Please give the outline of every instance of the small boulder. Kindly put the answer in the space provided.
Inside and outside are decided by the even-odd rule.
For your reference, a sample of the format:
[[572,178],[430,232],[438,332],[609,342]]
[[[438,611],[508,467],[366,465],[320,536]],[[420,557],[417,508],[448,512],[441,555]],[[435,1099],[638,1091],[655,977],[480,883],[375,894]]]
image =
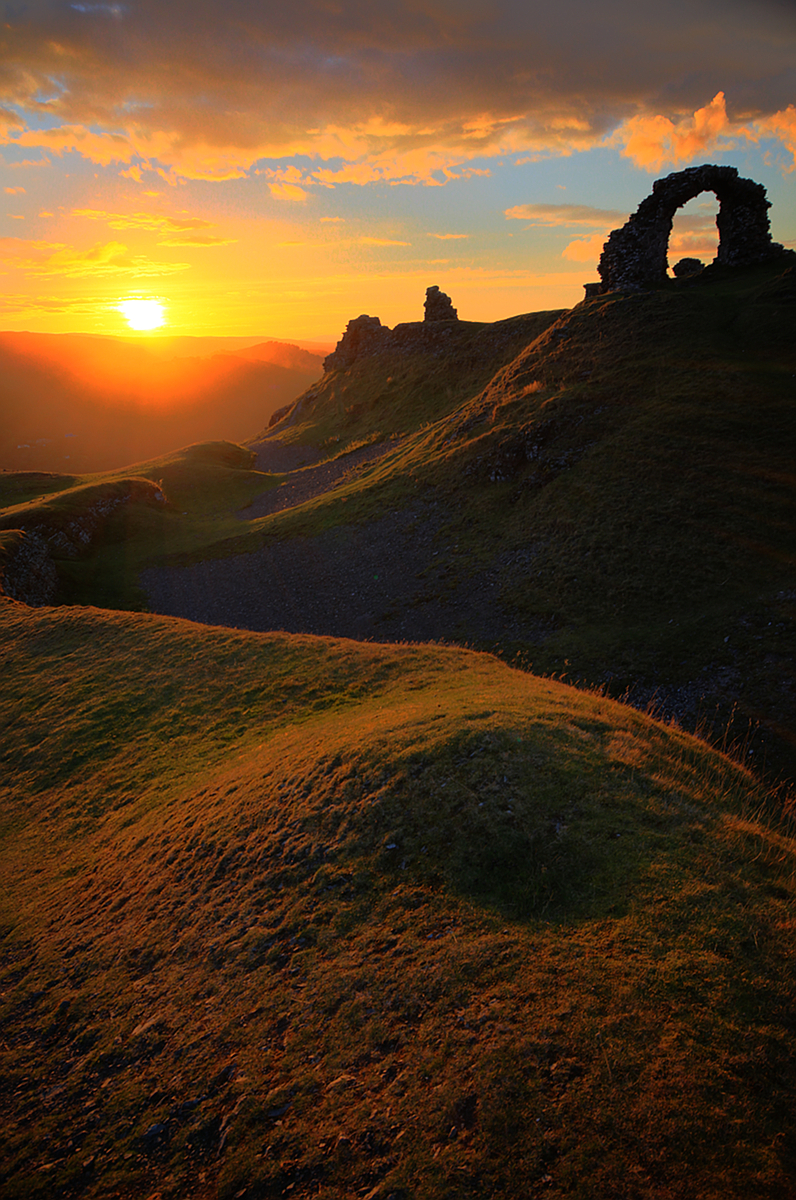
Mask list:
[[699,259],[691,257],[686,257],[679,260],[672,269],[675,277],[682,278],[698,274],[704,269],[704,265]]

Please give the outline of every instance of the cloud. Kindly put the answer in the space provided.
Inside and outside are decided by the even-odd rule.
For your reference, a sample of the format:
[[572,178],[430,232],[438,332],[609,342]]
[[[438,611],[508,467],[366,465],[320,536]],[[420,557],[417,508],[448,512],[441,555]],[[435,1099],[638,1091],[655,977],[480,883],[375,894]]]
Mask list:
[[787,169],[791,172],[796,168],[796,107],[789,105],[787,109],[756,121],[745,134],[752,140],[758,141],[770,138],[780,141],[793,157],[793,161]]
[[718,92],[709,104],[695,111],[692,116],[675,121],[661,115],[639,116],[626,121],[613,137],[613,143],[623,145],[622,154],[632,159],[635,165],[655,173],[665,166],[680,166],[693,160],[695,156],[713,153],[733,130],[727,115],[724,92]]
[[230,10],[208,0],[140,0],[135,4],[35,4],[6,6],[0,73],[0,140],[55,156],[75,153],[94,163],[117,167],[137,182],[148,169],[169,179],[233,180],[261,164],[311,156],[300,180],[271,180],[280,199],[299,200],[297,188],[383,182],[442,185],[473,170],[484,171],[489,156],[566,154],[600,145],[615,134],[629,159],[653,171],[656,163],[681,163],[728,138],[774,139],[796,154],[793,120],[794,25],[791,5],[768,0],[669,0],[664,6],[630,0],[557,0],[555,6],[534,0],[395,0],[379,3],[294,0],[286,6],[238,0]]
[[455,234],[449,233],[445,234],[435,233],[428,233],[427,236],[440,240],[460,240],[469,238],[469,234]]
[[138,212],[122,214],[90,209],[73,209],[71,216],[94,220],[103,220],[110,228],[120,230],[134,228],[152,231],[158,234],[158,244],[166,246],[186,246],[197,247],[220,246],[233,244],[238,240],[218,237],[205,231],[216,228],[214,223],[198,218],[176,218],[164,215]]
[[596,263],[601,255],[606,238],[605,233],[596,233],[586,237],[578,238],[569,243],[562,252],[562,257],[574,262],[585,263]]
[[75,277],[92,276],[162,276],[188,269],[190,264],[182,263],[156,263],[142,255],[130,255],[126,246],[118,242],[98,243],[85,251],[58,243],[10,238],[0,238],[0,263],[20,270],[29,275]]
[[107,299],[90,299],[70,297],[62,294],[54,295],[32,295],[28,293],[15,293],[3,291],[0,295],[0,312],[9,313],[21,313],[50,314],[69,313],[75,316],[96,316],[107,311],[108,304]]
[[26,190],[24,187],[5,187],[4,190],[5,193],[11,195],[21,194],[25,194]]
[[390,246],[395,246],[406,247],[411,245],[411,243],[404,241],[387,239],[368,236],[364,236],[357,239],[358,244],[383,247]]
[[307,193],[304,189],[293,183],[285,182],[277,182],[268,184],[271,194],[276,198],[296,202],[305,202],[307,198]]
[[601,209],[583,205],[563,204],[525,204],[506,209],[504,215],[510,219],[519,219],[528,221],[533,225],[549,227],[563,226],[568,227],[585,226],[611,229],[625,223],[628,215],[615,210]]

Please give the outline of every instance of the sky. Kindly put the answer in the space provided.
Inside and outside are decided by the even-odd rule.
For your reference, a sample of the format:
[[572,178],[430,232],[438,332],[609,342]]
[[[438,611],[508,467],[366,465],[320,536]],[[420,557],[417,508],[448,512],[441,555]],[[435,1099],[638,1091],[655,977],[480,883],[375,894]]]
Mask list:
[[[349,320],[365,312],[389,324],[422,319],[425,288],[435,284],[451,296],[461,319],[485,321],[578,303],[610,230],[621,226],[661,175],[703,162],[731,165],[767,187],[774,239],[796,247],[796,6],[792,0],[277,0],[78,0],[0,0],[0,330],[129,334],[122,304],[131,299],[156,300],[166,316],[159,333],[336,340]],[[709,261],[716,252],[715,196],[705,192],[677,215],[669,263],[687,254]]]

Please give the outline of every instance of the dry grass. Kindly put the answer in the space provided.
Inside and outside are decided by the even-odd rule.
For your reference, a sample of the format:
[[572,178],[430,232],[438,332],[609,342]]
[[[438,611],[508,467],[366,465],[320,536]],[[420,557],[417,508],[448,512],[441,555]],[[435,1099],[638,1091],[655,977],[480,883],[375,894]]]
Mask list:
[[793,1192],[793,841],[757,815],[763,799],[750,776],[694,739],[603,698],[514,671],[486,655],[435,646],[387,646],[203,628],[168,619],[84,609],[33,611],[5,602],[0,609],[3,638],[3,1084],[5,1196],[343,1197],[787,1197]]

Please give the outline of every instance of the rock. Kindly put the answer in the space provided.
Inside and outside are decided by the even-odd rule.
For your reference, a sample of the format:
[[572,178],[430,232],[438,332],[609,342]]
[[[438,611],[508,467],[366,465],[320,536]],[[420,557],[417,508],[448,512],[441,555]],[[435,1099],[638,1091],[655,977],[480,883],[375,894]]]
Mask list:
[[141,1138],[142,1146],[145,1152],[149,1152],[156,1148],[168,1140],[170,1135],[170,1128],[168,1122],[156,1122],[148,1128]]
[[59,581],[57,569],[51,556],[49,544],[36,530],[19,530],[19,538],[5,566],[0,573],[0,591],[11,598],[36,607],[57,604],[59,596]]
[[[717,221],[720,239],[715,263],[729,266],[750,265],[785,254],[783,246],[771,240],[768,213],[770,206],[764,187],[752,180],[739,178],[737,168],[705,164],[680,171],[655,181],[651,195],[646,198],[622,228],[611,232],[600,259],[599,272],[601,279],[599,294],[617,290],[642,290],[663,285],[667,277],[667,252],[673,217],[678,208],[704,191],[714,191],[720,205]],[[587,285],[587,296],[596,294],[593,285]]]
[[324,371],[329,371],[339,369],[343,370],[350,366],[362,352],[374,350],[389,332],[387,328],[381,325],[380,319],[363,314],[348,322],[345,333],[333,353],[324,359]]
[[207,1095],[213,1095],[222,1087],[228,1083],[234,1076],[236,1071],[236,1065],[233,1061],[217,1073],[208,1086],[207,1091]]
[[438,321],[458,321],[457,310],[453,308],[451,298],[440,290],[438,286],[430,286],[426,292],[426,298],[424,307],[425,311],[424,322]]
[[675,277],[680,278],[689,277],[699,274],[704,268],[704,264],[698,259],[690,257],[686,257],[679,260],[672,269]]

